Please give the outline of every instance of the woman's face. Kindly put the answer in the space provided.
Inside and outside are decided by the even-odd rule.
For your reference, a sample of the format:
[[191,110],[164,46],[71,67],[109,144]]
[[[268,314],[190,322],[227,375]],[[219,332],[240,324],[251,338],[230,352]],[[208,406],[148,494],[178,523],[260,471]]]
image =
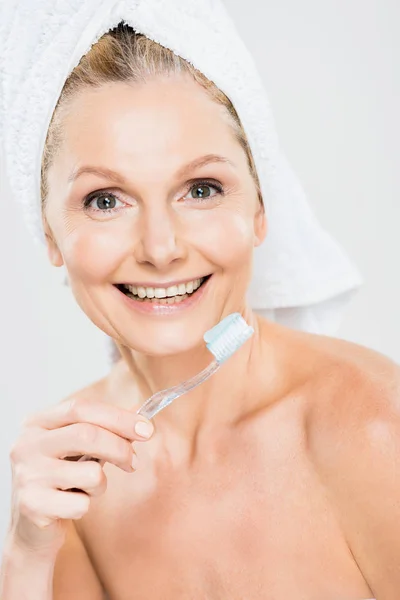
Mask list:
[[244,310],[246,291],[251,275],[253,249],[265,236],[265,220],[244,150],[236,139],[227,110],[212,101],[205,91],[188,76],[169,76],[141,84],[111,83],[95,90],[86,90],[75,97],[63,122],[63,144],[48,172],[49,192],[45,218],[45,227],[50,259],[55,266],[66,265],[69,282],[77,302],[94,323],[118,342],[146,354],[161,355],[180,353],[200,345],[204,333],[229,313]]

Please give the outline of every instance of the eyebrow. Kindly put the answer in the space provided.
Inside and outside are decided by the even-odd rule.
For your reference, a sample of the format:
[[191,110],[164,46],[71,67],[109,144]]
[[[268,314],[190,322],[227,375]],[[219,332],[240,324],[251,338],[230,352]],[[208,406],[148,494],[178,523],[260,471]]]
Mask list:
[[[84,174],[94,174],[106,179],[112,179],[121,184],[126,184],[126,180],[122,175],[115,171],[104,167],[86,165],[72,171],[68,178],[68,182],[73,182],[80,176]],[[227,158],[216,154],[207,154],[194,160],[180,168],[177,173],[177,177],[183,177],[193,170],[197,168],[203,167],[211,163],[223,163],[228,164],[234,167],[234,163]]]

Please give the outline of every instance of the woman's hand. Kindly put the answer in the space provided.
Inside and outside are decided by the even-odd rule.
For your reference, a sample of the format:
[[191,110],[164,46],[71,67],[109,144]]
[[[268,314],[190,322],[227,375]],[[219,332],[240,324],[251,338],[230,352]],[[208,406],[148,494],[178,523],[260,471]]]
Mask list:
[[[91,498],[105,493],[107,482],[103,469],[104,462],[109,462],[127,472],[133,472],[136,457],[132,445],[132,441],[143,441],[153,434],[153,426],[148,420],[127,410],[78,394],[44,411],[27,418],[24,422],[23,431],[10,453],[13,476],[12,507],[12,518],[8,535],[22,548],[39,554],[57,552],[64,542],[67,519],[80,519],[89,509]],[[78,462],[70,457],[78,458],[86,454],[100,460]]]

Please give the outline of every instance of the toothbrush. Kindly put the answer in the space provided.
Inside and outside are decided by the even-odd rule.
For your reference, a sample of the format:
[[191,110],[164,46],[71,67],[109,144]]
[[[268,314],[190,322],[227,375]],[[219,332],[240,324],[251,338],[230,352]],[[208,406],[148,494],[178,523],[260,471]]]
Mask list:
[[[173,402],[177,398],[188,392],[201,384],[214,374],[226,360],[227,360],[250,338],[254,332],[253,328],[249,326],[239,313],[233,313],[221,321],[215,326],[204,334],[203,338],[206,343],[206,347],[215,358],[207,367],[187,381],[170,388],[159,391],[152,396],[137,410],[137,414],[144,416],[148,419],[152,419],[157,414]],[[78,459],[78,462],[90,460],[100,462],[99,459],[85,455]]]
[[203,383],[219,369],[221,365],[235,353],[251,336],[254,332],[253,328],[249,326],[239,313],[233,313],[222,320],[215,326],[204,334],[203,338],[206,343],[206,347],[214,355],[214,360],[202,371],[188,380],[171,388],[160,391],[151,396],[139,409],[137,413],[149,419],[153,418],[158,413],[169,405],[172,401]]

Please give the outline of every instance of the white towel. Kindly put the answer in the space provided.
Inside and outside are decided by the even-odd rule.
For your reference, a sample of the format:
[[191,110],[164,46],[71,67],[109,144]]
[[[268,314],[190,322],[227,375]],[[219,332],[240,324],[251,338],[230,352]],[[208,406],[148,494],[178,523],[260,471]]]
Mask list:
[[336,331],[343,311],[353,293],[362,285],[362,277],[340,246],[318,223],[310,208],[301,185],[288,164],[279,145],[266,93],[253,61],[220,0],[3,0],[0,28],[0,83],[1,87],[0,132],[9,183],[17,201],[21,203],[27,224],[37,240],[43,240],[40,213],[40,170],[43,147],[51,116],[66,78],[82,57],[103,34],[123,20],[139,32],[167,47],[190,62],[216,84],[232,101],[245,129],[255,161],[268,218],[268,234],[264,243],[255,250],[255,264],[253,280],[249,292],[251,306],[269,318],[292,327],[314,332],[331,334]]

